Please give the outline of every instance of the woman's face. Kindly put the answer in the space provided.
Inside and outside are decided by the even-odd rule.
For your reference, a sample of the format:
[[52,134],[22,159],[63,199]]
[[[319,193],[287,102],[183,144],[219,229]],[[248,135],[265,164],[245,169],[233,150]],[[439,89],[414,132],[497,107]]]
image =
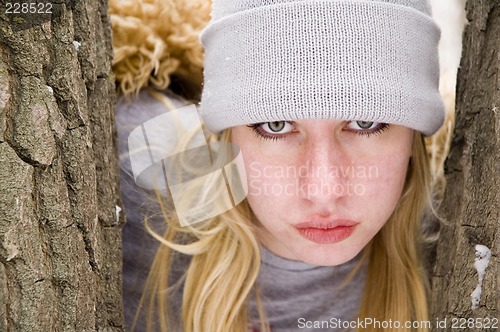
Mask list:
[[231,140],[240,147],[244,160],[249,191],[247,198],[254,215],[258,239],[263,245],[276,254],[286,258],[318,265],[337,265],[348,261],[358,254],[384,225],[394,210],[402,192],[412,147],[413,130],[402,126],[360,121],[320,120],[303,120],[291,122],[275,122],[246,126],[233,127]]

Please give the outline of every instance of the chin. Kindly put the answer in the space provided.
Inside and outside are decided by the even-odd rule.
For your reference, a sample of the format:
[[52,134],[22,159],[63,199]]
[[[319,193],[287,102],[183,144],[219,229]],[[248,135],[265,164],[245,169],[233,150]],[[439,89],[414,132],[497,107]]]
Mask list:
[[312,246],[304,249],[302,253],[298,259],[306,263],[314,265],[323,266],[336,266],[341,265],[350,261],[355,257],[361,252],[362,248],[356,249],[352,248],[349,250],[344,249],[337,246],[332,247],[323,245],[318,245],[316,244]]

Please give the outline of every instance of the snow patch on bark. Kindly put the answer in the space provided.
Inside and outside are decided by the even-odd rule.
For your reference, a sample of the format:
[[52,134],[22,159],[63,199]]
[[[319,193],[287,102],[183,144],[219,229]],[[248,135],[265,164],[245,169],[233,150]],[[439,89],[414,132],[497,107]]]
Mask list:
[[116,221],[119,222],[120,213],[122,210],[122,208],[120,206],[116,205]]
[[81,45],[81,43],[77,41],[73,41],[73,45],[76,51],[78,51]]
[[471,295],[472,307],[471,305],[472,310],[476,310],[479,306],[482,290],[482,285],[485,273],[486,273],[486,268],[488,267],[491,256],[491,250],[487,247],[483,245],[475,245],[475,257],[476,255],[474,266],[476,268],[478,276],[478,284],[474,290]]
[[19,254],[19,252],[15,239],[13,229],[12,229],[5,233],[3,245],[7,252],[6,262],[11,260]]

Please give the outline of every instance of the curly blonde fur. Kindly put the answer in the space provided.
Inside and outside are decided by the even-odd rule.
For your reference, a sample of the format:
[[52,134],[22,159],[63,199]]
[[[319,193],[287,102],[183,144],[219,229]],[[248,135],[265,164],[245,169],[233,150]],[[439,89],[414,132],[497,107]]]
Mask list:
[[114,58],[113,63],[113,69],[115,73],[119,92],[127,96],[137,93],[140,89],[149,86],[159,89],[165,89],[170,86],[173,75],[181,78],[185,83],[201,87],[203,55],[202,47],[199,41],[199,33],[208,22],[210,16],[211,4],[209,0],[110,0],[109,4],[113,35]]

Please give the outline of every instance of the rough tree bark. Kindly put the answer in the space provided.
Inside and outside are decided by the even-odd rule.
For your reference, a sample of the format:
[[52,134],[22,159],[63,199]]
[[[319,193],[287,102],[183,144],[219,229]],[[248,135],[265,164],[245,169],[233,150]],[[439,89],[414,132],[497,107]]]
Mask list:
[[[114,115],[115,93],[114,77],[111,72],[111,31],[106,0],[62,1],[52,6],[53,14],[43,22],[43,17],[33,15],[27,20],[16,18],[6,11],[3,1],[0,16],[0,331],[123,331],[121,304],[121,217],[116,216],[119,199]],[[31,25],[22,29],[13,29],[16,22]]]
[[[446,163],[447,186],[440,212],[447,222],[442,228],[437,250],[436,262],[433,279],[433,292],[432,301],[434,318],[441,320],[447,318],[447,325],[445,329],[434,326],[436,331],[452,330],[451,324],[453,319],[460,324],[465,321],[456,318],[472,319],[468,323],[475,319],[475,328],[465,325],[467,331],[485,331],[479,327],[478,322],[500,317],[500,276],[499,271],[500,231],[500,2],[496,0],[469,0],[466,7],[469,24],[466,28],[463,41],[464,45],[462,58],[457,80],[457,111],[456,126],[450,155]],[[488,247],[492,255],[482,283],[482,291],[478,309],[472,309],[471,296],[478,284],[478,273],[475,267],[475,246],[479,244]],[[500,328],[500,321],[494,330]]]

